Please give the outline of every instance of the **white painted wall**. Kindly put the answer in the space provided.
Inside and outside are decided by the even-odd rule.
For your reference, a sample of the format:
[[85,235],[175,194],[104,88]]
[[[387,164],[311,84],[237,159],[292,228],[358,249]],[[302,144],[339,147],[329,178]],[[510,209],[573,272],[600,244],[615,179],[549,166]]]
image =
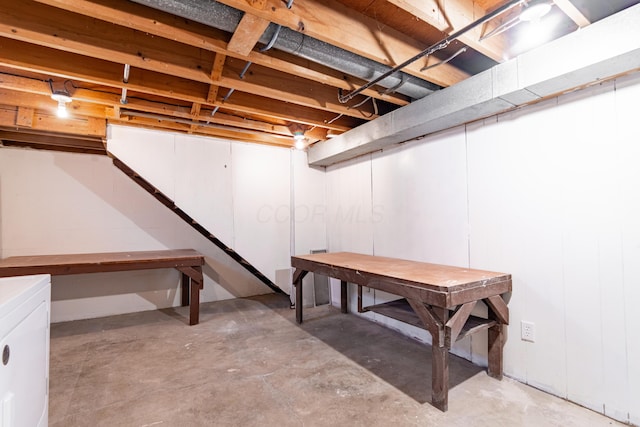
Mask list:
[[[327,237],[330,251],[346,250],[512,273],[515,287],[509,303],[511,316],[505,353],[505,374],[620,420],[640,425],[640,309],[640,167],[640,127],[636,124],[640,101],[640,76],[634,75],[473,124],[327,168],[327,212],[364,211],[360,221],[349,215],[328,216]],[[479,334],[459,342],[453,351],[480,364],[486,364],[486,336]],[[520,320],[535,322],[537,339],[535,343],[520,341]],[[428,334],[376,315],[366,315],[429,342]],[[389,295],[365,293],[365,303],[381,302]],[[355,311],[355,289],[351,289],[351,310]]]
[[[192,217],[247,260],[272,281],[276,283],[276,271],[290,266],[290,254],[291,150],[246,143],[120,126],[109,126],[108,149],[171,199]],[[251,292],[261,292],[256,288]]]
[[[164,249],[171,248],[195,248],[206,256],[205,287],[201,294],[202,302],[271,292],[268,288],[191,228],[112,165],[111,159],[101,156],[6,148],[1,148],[0,156],[0,232],[3,257],[18,255]],[[277,269],[289,267],[291,226],[288,216],[283,219],[259,217],[263,206],[285,206],[287,215],[291,198],[291,155],[289,150],[123,127],[110,128],[109,148],[175,201],[193,217],[245,257],[273,280]],[[178,273],[174,269],[54,277],[52,318],[53,322],[169,307],[179,305]]]
[[[327,221],[326,184],[324,168],[309,168],[306,151],[292,151],[292,204],[294,208],[293,215],[293,236],[291,253],[297,255],[309,254],[313,250],[326,250],[326,225]],[[313,275],[309,274],[303,280],[303,306],[315,306]]]

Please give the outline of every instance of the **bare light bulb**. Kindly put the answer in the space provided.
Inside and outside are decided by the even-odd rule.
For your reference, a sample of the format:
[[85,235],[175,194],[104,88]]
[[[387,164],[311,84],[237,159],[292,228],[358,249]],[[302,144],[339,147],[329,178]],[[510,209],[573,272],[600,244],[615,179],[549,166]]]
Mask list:
[[68,94],[60,92],[56,92],[51,95],[52,99],[58,102],[58,104],[56,113],[59,118],[65,118],[69,117],[68,111],[65,105],[73,100]]
[[297,150],[301,150],[304,149],[305,144],[304,143],[304,139],[296,139],[294,145]]
[[66,107],[66,103],[64,101],[60,100],[59,102],[58,100],[58,105],[56,113],[59,118],[67,118],[70,116]]

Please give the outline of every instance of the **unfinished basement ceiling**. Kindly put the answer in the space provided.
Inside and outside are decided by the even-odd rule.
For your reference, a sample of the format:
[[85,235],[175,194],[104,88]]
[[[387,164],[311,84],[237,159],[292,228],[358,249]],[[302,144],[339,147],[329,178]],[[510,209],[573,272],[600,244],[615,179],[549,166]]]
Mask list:
[[[464,80],[534,47],[519,41],[529,24],[523,22],[480,42],[479,38],[516,17],[525,6],[524,2],[497,0],[346,0],[339,1],[281,0],[27,0],[4,2],[0,8],[0,142],[26,145],[32,137],[36,148],[43,148],[49,139],[58,150],[66,144],[76,150],[89,152],[98,148],[96,142],[105,137],[107,123],[130,125],[289,147],[294,144],[293,135],[303,133],[305,146],[340,134]],[[640,2],[628,0],[556,0],[545,20],[554,24],[546,42],[577,30]],[[514,6],[449,43],[446,47],[420,59],[350,98],[351,92],[481,18],[510,5]],[[58,103],[50,98],[53,91],[71,96],[66,120],[55,116]]]

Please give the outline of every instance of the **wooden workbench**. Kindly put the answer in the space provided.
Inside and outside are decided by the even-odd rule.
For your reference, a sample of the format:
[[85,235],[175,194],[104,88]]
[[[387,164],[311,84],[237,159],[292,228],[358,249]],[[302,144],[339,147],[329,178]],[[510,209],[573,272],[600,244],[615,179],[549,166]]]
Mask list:
[[[484,329],[488,329],[488,374],[498,379],[502,378],[503,365],[504,327],[509,321],[508,308],[501,295],[511,290],[512,282],[509,274],[470,269],[344,252],[294,256],[290,259],[294,269],[293,282],[296,292],[296,319],[299,324],[303,322],[302,297],[302,280],[309,271],[341,280],[341,305],[343,313],[347,313],[347,282],[358,285],[358,311],[374,311],[426,329],[432,337],[432,405],[445,412],[448,406],[448,354],[453,343],[458,339]],[[362,307],[362,285],[404,297],[404,299],[365,308]],[[486,320],[470,314],[479,300],[487,304],[489,315]]]
[[181,302],[183,306],[190,305],[189,325],[199,324],[199,293],[203,286],[202,266],[204,262],[204,256],[192,249],[177,250],[143,251],[52,255],[19,256],[6,258],[0,261],[0,277],[20,276],[38,274],[65,275],[101,272],[108,272],[168,268],[175,268],[181,272]]

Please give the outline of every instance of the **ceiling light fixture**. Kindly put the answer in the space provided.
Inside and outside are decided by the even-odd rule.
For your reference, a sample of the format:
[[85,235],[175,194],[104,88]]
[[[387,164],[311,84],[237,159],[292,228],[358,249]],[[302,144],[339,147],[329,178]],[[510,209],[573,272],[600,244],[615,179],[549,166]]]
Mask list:
[[65,118],[69,117],[69,112],[68,112],[66,104],[72,102],[71,94],[67,88],[67,84],[72,82],[68,80],[64,81],[60,81],[48,80],[51,92],[51,98],[58,103],[56,113],[59,118]]
[[68,111],[65,105],[73,100],[72,99],[69,94],[65,91],[55,91],[51,96],[52,99],[58,103],[58,105],[56,113],[59,118],[67,118],[69,115]]
[[308,127],[302,124],[298,123],[291,123],[287,126],[293,137],[294,141],[294,147],[300,150],[304,149],[306,140],[305,133],[308,129]]
[[522,22],[536,22],[549,13],[552,7],[552,3],[548,2],[544,2],[531,5],[524,1],[525,6],[520,14],[498,26],[488,33],[479,38],[480,42],[504,32],[508,30]]

